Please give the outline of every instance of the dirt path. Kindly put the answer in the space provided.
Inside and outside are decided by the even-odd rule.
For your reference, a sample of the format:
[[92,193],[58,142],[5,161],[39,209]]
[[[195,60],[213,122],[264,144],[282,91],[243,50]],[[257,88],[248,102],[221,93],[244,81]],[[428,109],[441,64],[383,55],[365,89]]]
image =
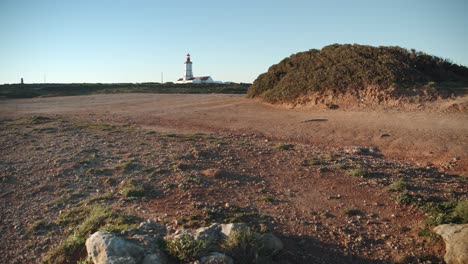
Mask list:
[[266,105],[239,95],[171,95],[149,94],[118,94],[114,95],[103,95],[7,100],[0,101],[0,115],[11,116],[37,114],[52,114],[76,116],[92,116],[98,120],[125,122],[169,132],[206,132],[223,131],[244,134],[254,133],[272,139],[278,139],[327,146],[377,146],[385,156],[392,159],[408,161],[423,164],[432,163],[447,171],[467,175],[468,161],[468,116],[462,113],[454,114],[427,112],[382,112],[329,110],[318,111],[295,109],[288,109]]

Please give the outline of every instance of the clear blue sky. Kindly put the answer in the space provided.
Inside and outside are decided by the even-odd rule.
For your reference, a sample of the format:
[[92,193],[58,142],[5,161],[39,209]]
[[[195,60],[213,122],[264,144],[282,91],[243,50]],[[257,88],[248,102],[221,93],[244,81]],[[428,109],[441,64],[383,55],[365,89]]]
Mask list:
[[383,45],[397,45],[406,48],[412,48],[449,59],[459,64],[468,65],[468,0],[401,0],[315,1],[283,0],[217,1],[96,0],[0,0],[0,83],[17,83],[22,76],[26,82],[43,82],[45,74],[47,82],[139,82],[160,81],[161,72],[164,72],[164,81],[174,81],[183,74],[185,55],[191,52],[194,75],[211,75],[215,80],[243,82],[251,82],[271,65],[294,53],[337,43],[354,43],[378,46]]

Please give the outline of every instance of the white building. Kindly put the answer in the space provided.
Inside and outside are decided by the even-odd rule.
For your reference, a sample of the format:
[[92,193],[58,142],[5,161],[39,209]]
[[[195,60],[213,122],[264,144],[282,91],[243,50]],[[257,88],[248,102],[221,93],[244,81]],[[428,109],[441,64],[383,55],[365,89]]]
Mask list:
[[209,76],[194,77],[193,75],[192,68],[192,63],[190,59],[190,54],[187,54],[187,58],[185,64],[185,72],[184,76],[178,79],[175,83],[179,84],[188,83],[214,83],[213,79]]

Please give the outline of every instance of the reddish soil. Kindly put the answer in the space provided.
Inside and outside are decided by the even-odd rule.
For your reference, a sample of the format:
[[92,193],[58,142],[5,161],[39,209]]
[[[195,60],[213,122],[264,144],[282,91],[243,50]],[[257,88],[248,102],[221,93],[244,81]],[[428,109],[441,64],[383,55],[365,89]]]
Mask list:
[[[291,109],[264,104],[245,98],[241,95],[168,95],[142,94],[116,94],[106,95],[42,98],[21,100],[3,100],[0,104],[0,113],[4,116],[16,116],[36,114],[50,114],[82,116],[113,123],[131,124],[160,131],[183,133],[204,132],[229,132],[237,134],[254,133],[268,138],[324,146],[342,147],[347,146],[374,146],[379,148],[386,158],[423,164],[431,163],[445,171],[468,176],[468,116],[466,112],[434,111],[376,111],[364,110],[360,111]],[[466,104],[468,97],[440,103],[438,109],[447,110],[452,106]]]
[[[443,254],[443,242],[420,235],[426,226],[424,213],[413,204],[397,203],[395,199],[401,193],[389,189],[392,183],[404,178],[406,188],[412,197],[426,201],[443,201],[467,199],[468,189],[465,178],[467,166],[468,122],[466,114],[416,111],[410,112],[357,111],[288,109],[266,105],[234,95],[172,95],[127,94],[45,98],[0,101],[0,183],[1,233],[0,260],[4,263],[33,263],[66,237],[66,230],[55,222],[58,215],[86,199],[106,196],[105,203],[113,208],[176,227],[205,225],[212,221],[228,222],[243,221],[255,228],[265,226],[284,241],[285,250],[273,260],[279,263],[381,263],[400,260],[406,256],[430,256],[438,261]],[[128,177],[140,182],[148,193],[146,197],[129,200],[119,194],[119,183]],[[30,228],[39,220],[44,220],[44,228]],[[134,164],[127,169],[117,169],[129,162]],[[107,168],[107,173],[97,175],[96,170]],[[33,115],[48,117],[37,122]],[[371,146],[377,148],[355,148],[355,146]]]

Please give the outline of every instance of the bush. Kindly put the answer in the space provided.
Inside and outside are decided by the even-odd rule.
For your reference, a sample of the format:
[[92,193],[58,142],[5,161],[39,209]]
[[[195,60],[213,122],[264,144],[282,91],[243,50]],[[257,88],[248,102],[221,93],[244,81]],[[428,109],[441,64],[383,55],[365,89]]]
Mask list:
[[245,94],[249,85],[245,83],[217,84],[182,84],[166,83],[162,84],[158,83],[110,83],[106,84],[92,83],[84,83],[62,84],[55,84],[8,84],[0,85],[0,97],[13,98],[29,98],[41,96],[70,96],[79,95],[102,94],[129,93],[150,93],[173,94],[192,94],[213,93],[236,94]]
[[74,258],[86,255],[85,242],[87,237],[98,230],[104,230],[112,232],[117,232],[135,227],[136,219],[132,218],[120,213],[114,211],[109,208],[98,205],[94,205],[90,207],[83,205],[61,214],[56,223],[69,226],[69,230],[73,231],[62,243],[50,250],[42,261],[42,263],[71,263],[73,258]]
[[406,181],[405,183],[404,179],[400,179],[394,182],[389,186],[389,190],[394,191],[405,191],[407,188]]
[[397,195],[395,199],[398,204],[403,205],[408,205],[414,203],[414,199],[412,195],[407,192],[409,191],[404,191]]
[[267,256],[262,256],[262,248],[263,246],[260,240],[253,231],[252,232],[249,228],[245,229],[238,229],[233,231],[222,244],[222,248],[226,251],[227,254],[233,257],[236,261],[236,263],[251,263],[258,259]]
[[409,87],[418,87],[422,89],[433,88],[437,83],[447,81],[461,81],[466,82],[468,78],[468,68],[451,63],[446,60],[420,52],[411,51],[398,47],[376,47],[360,45],[342,45],[334,44],[318,50],[314,49],[308,51],[295,54],[270,67],[267,72],[258,76],[248,91],[248,97],[259,97],[270,103],[299,103],[303,98],[313,94],[322,94],[327,91],[334,95],[349,93],[359,97],[359,91],[369,87],[377,87],[379,91],[386,91],[397,98],[401,92],[407,92]]
[[431,202],[424,204],[421,208],[428,214],[427,223],[431,225],[437,226],[436,225],[452,223],[463,224],[468,223],[468,203],[467,199],[462,201],[455,201],[439,203]]
[[458,202],[454,210],[453,214],[453,218],[460,223],[464,224],[467,223],[468,223],[468,200],[464,200],[466,201],[462,201]]
[[359,168],[352,169],[348,171],[348,175],[356,177],[366,177],[368,174],[368,172],[362,168],[361,167],[357,167]]
[[197,260],[201,256],[206,253],[209,249],[209,243],[205,240],[196,240],[190,235],[185,234],[178,238],[171,238],[166,241],[166,247],[168,252],[173,256],[182,261],[188,262]]
[[121,183],[120,189],[121,187],[120,192],[123,196],[128,198],[133,197],[144,197],[146,194],[146,192],[142,184],[141,184],[134,180],[126,180]]
[[279,144],[278,146],[277,144],[277,149],[282,150],[290,150],[294,149],[294,145],[292,144]]
[[347,209],[343,211],[343,214],[348,217],[356,216],[361,215],[363,215],[363,212],[361,210],[357,209]]

